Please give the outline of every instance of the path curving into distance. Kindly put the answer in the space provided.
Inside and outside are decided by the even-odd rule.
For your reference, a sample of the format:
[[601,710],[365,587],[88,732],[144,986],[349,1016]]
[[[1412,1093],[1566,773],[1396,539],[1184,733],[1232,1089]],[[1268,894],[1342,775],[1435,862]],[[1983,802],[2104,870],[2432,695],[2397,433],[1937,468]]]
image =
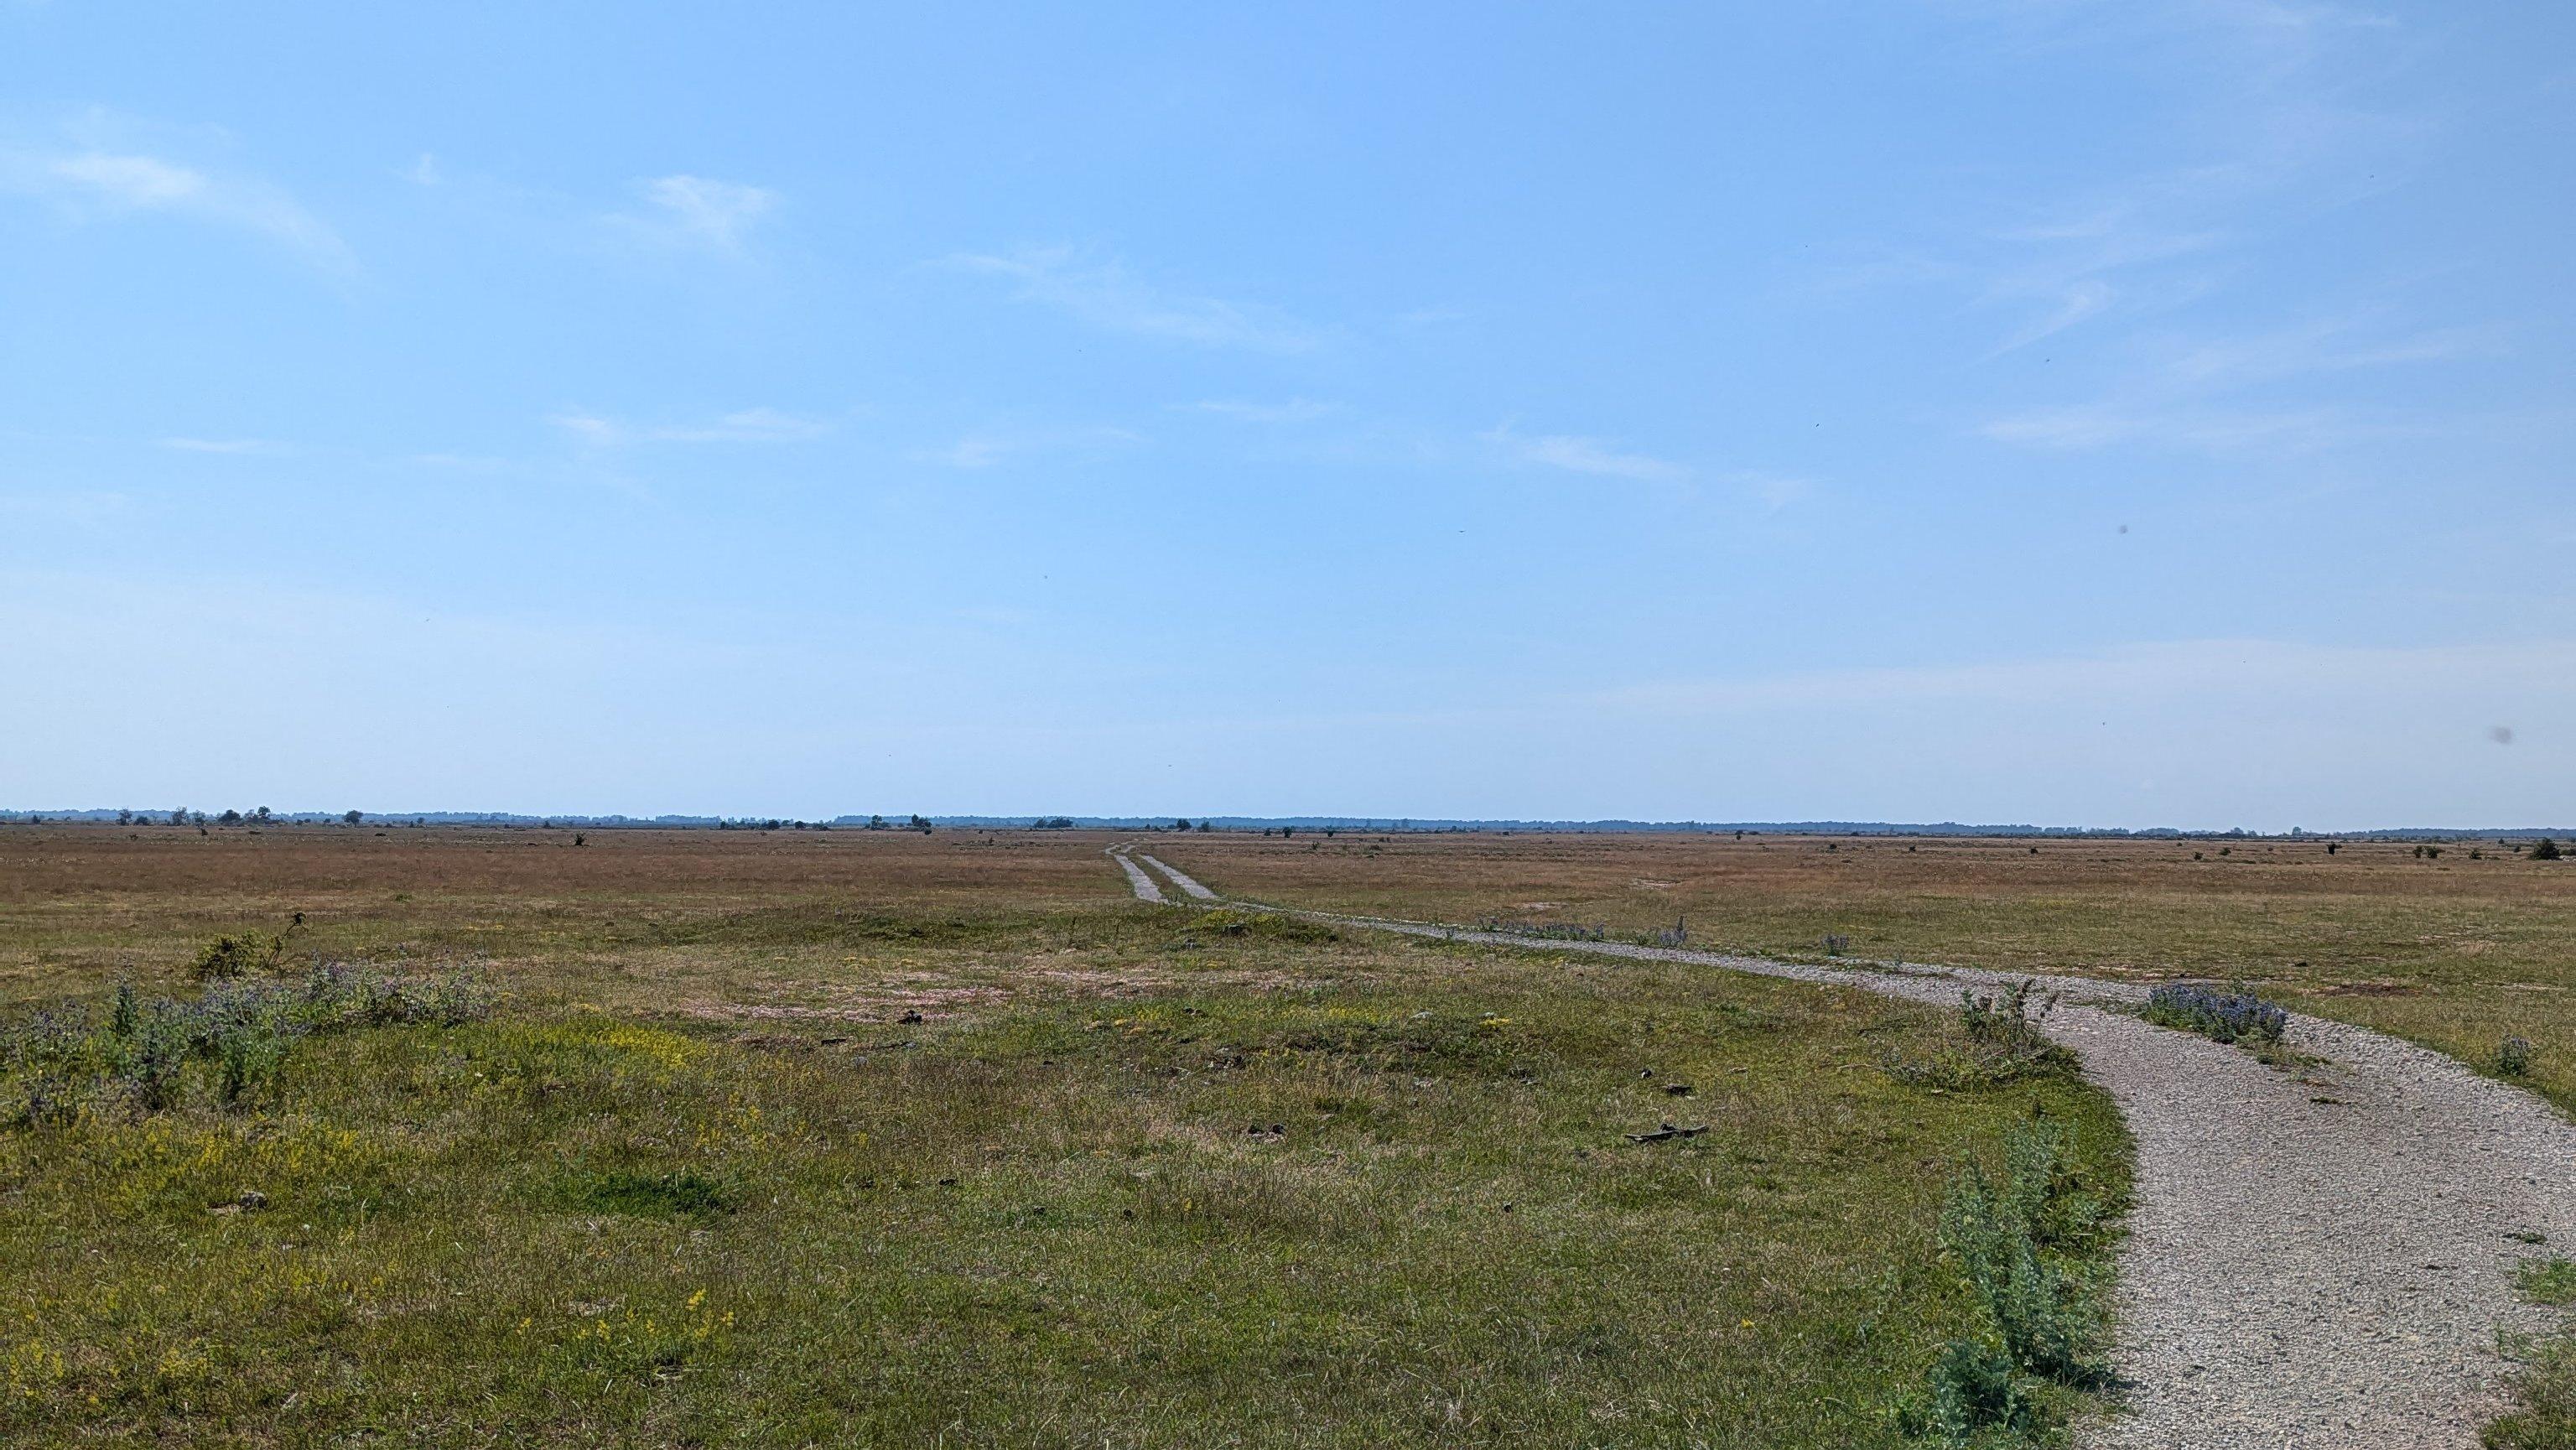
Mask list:
[[[2325,1061],[2296,1073],[2267,1067],[2245,1050],[2148,1024],[2130,1012],[2147,994],[2138,984],[2043,976],[2063,1003],[2045,1025],[2118,1104],[2137,1146],[2136,1197],[2120,1259],[2114,1367],[2125,1385],[2126,1412],[2085,1428],[2078,1441],[2092,1450],[2469,1450],[2502,1403],[2497,1331],[2539,1328],[2544,1321],[2515,1291],[2518,1262],[2576,1246],[2576,1129],[2530,1093],[2481,1077],[2446,1056],[2349,1024],[2295,1016],[2286,1042]],[[1999,987],[2022,979],[2008,974],[1897,963],[1843,969],[1676,948],[1530,938],[1440,925],[1234,902],[1338,925],[1493,946],[1684,962],[1950,1005],[1964,987]],[[1196,899],[1222,898],[1150,856],[1146,859]]]
[[1213,902],[1219,900],[1215,892],[1184,873],[1149,854],[1144,856],[1143,860],[1168,879],[1183,892],[1194,899]]
[[1163,903],[1165,899],[1156,881],[1128,855],[1133,846],[1111,847],[1106,853],[1122,867],[1130,882],[1135,898],[1141,902]]

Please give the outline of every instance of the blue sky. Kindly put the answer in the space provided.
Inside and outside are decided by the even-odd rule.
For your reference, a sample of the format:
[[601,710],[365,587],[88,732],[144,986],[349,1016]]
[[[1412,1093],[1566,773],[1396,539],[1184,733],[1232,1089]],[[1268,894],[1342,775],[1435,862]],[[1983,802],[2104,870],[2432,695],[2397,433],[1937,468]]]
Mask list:
[[873,810],[1921,819],[2256,827],[2576,822],[2575,13],[2562,6],[2017,1],[1802,5],[1133,7],[122,6],[0,0],[0,679],[0,804],[829,814]]

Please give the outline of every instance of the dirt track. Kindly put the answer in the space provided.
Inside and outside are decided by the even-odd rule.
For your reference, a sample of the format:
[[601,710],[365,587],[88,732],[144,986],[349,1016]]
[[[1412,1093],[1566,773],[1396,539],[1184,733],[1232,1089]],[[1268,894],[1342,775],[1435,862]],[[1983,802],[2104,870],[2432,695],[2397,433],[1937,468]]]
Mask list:
[[[2129,1012],[2146,994],[2138,985],[2046,977],[2065,1002],[2046,1025],[2118,1104],[2137,1143],[2137,1202],[2121,1258],[2116,1368],[2125,1384],[2126,1413],[2087,1428],[2079,1443],[2105,1450],[2466,1450],[2500,1405],[2497,1331],[2537,1325],[2513,1286],[2518,1261],[2576,1243],[2576,1130],[2536,1098],[2427,1050],[2345,1024],[2294,1017],[2286,1042],[2325,1061],[2301,1071],[2267,1067],[2242,1049],[2150,1025]],[[1626,943],[1541,940],[1444,926],[1298,910],[1290,914],[1350,926],[1501,947],[1671,960],[1950,1004],[1964,987],[2004,985],[1999,974],[1897,963],[1847,969]],[[1147,860],[1196,898],[1219,897],[1151,856]]]

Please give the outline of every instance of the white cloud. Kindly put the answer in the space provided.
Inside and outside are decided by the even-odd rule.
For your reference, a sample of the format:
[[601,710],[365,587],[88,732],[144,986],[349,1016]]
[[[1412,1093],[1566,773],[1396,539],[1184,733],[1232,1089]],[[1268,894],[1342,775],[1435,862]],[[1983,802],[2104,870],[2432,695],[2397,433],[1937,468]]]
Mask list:
[[756,407],[726,414],[710,423],[633,425],[575,408],[550,415],[547,421],[590,446],[611,447],[639,443],[775,443],[805,441],[825,436],[834,427],[829,421],[792,414],[768,407]]
[[1503,425],[1482,436],[1519,462],[1590,475],[1622,478],[1647,482],[1682,482],[1692,477],[1692,471],[1684,465],[1645,454],[1625,451],[1599,439],[1563,434],[1522,436]]
[[0,146],[0,193],[18,194],[48,205],[67,220],[88,222],[164,213],[249,232],[286,247],[312,263],[338,272],[354,268],[354,258],[339,236],[280,187],[256,178],[215,173],[149,154],[95,148],[49,149]]
[[1014,445],[1007,440],[985,437],[967,437],[945,447],[917,450],[911,456],[914,461],[967,470],[983,469],[1000,462],[1015,450]]
[[625,219],[675,243],[728,252],[739,250],[754,228],[776,208],[777,193],[760,187],[676,173],[638,183],[638,194],[657,211],[645,220]]
[[1015,284],[1015,299],[1050,307],[1092,325],[1116,331],[1200,345],[1277,352],[1302,352],[1320,345],[1316,331],[1272,308],[1162,290],[1131,276],[1116,263],[1084,263],[1064,249],[1026,249],[1008,254],[958,254],[940,263],[949,269],[1002,278]]
[[1799,477],[1751,471],[1735,474],[1735,482],[1765,506],[1767,511],[1775,513],[1804,498],[1815,489],[1812,481]]
[[909,456],[912,461],[963,470],[982,470],[1033,454],[1095,452],[1138,445],[1145,441],[1142,434],[1109,425],[1084,428],[1019,431],[986,431],[968,435],[948,445],[914,450]]
[[293,451],[287,444],[255,439],[206,439],[186,437],[172,437],[159,440],[159,447],[174,451],[226,455],[273,455]]
[[1260,403],[1232,400],[1206,400],[1188,406],[1193,410],[1252,424],[1289,424],[1312,421],[1340,412],[1340,405],[1301,398],[1293,398],[1280,403]]
[[2493,721],[2463,703],[2537,692],[2559,700],[2575,697],[2576,639],[2427,646],[2332,646],[2257,638],[2142,642],[2083,655],[1939,665],[1824,670],[1756,677],[1662,682],[1607,691],[1584,697],[1599,704],[1644,710],[1728,712],[1791,705],[1843,708],[1983,700],[2001,706],[2126,704],[2224,692],[2273,693],[2284,700],[2352,691],[2446,702],[2465,724],[2460,728],[2482,735]]
[[[2141,349],[2132,377],[2113,392],[2090,402],[2022,410],[1987,421],[1977,431],[1996,442],[2059,450],[2085,450],[2132,442],[2189,448],[2212,453],[2304,453],[2420,432],[2420,426],[2391,421],[2382,410],[2367,413],[2335,402],[2279,402],[2260,389],[2359,370],[2444,362],[2498,350],[2502,334],[2491,328],[2452,328],[2404,334],[2381,333],[2347,320],[2330,320],[2289,328],[2215,336],[2165,338]],[[2248,395],[2264,398],[2259,407],[2230,400]]]

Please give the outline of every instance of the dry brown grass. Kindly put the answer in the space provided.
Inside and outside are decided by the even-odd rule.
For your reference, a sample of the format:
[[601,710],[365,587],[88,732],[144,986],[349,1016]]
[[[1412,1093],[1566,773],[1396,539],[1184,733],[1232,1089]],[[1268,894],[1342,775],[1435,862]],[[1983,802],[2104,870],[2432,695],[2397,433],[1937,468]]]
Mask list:
[[[1956,1051],[1957,1021],[1929,1007],[1668,963],[1606,963],[1134,903],[1096,835],[591,832],[296,829],[223,832],[0,827],[0,1011],[34,1044],[25,1006],[71,998],[98,1024],[113,980],[182,994],[189,955],[211,934],[308,915],[294,950],[347,958],[481,957],[506,997],[490,1022],[357,1029],[305,1040],[259,1092],[220,1101],[204,1063],[160,1111],[141,1111],[93,1072],[75,1113],[36,1115],[33,1073],[1,1070],[0,1216],[0,1444],[1143,1445],[1725,1444],[1896,1448],[1892,1408],[1981,1313],[1933,1233],[1943,1184],[1959,1160],[2041,1113],[2078,1133],[2087,1191],[2120,1202],[2125,1142],[2105,1096],[2056,1071],[1946,1093],[1880,1067]],[[1706,1135],[1643,1146],[1626,1135],[1685,1113]]]
[[2490,842],[2451,844],[2433,861],[2398,843],[2253,842],[1667,835],[1297,835],[1194,835],[1155,850],[1217,890],[1288,903],[1464,922],[1489,915],[1525,920],[1604,923],[1630,934],[1687,919],[1693,944],[1812,958],[1828,933],[1849,938],[1851,955],[2155,980],[2184,975],[2245,982],[2305,1009],[2405,1034],[2488,1068],[2503,1037],[2521,1035],[2541,1048],[2532,1081],[2563,1105],[2576,1099],[2576,863],[2529,862]]
[[[705,962],[722,957],[724,977],[811,944],[813,914],[884,918],[887,932],[918,932],[922,916],[951,916],[961,937],[1002,915],[1120,899],[1124,883],[1100,858],[1103,838],[1088,833],[588,830],[580,847],[571,829],[328,827],[214,828],[0,827],[0,1005],[85,993],[119,977],[169,980],[208,937],[247,926],[275,927],[302,911],[310,924],[297,949],[343,958],[478,957],[552,981],[668,974],[682,986]],[[691,951],[712,933],[733,951]]]

